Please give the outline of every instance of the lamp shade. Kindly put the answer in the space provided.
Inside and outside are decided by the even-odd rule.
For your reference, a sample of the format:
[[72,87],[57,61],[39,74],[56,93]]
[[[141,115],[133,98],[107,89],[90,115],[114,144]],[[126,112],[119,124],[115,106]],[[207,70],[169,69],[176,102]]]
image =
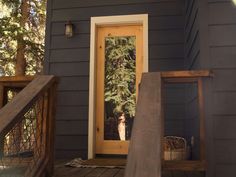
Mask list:
[[73,25],[69,20],[65,25],[65,36],[69,38],[73,36]]

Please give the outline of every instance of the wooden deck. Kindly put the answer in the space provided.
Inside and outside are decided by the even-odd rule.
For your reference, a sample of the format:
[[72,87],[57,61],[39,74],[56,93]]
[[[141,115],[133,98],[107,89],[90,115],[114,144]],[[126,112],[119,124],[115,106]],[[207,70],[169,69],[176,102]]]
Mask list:
[[[124,177],[124,169],[112,168],[114,169],[108,168],[81,168],[63,167],[56,167],[54,177]],[[174,171],[176,172],[170,171],[163,171],[162,173],[162,177],[205,177],[205,174],[202,172],[188,172]]]
[[[63,160],[59,161],[56,161],[55,166],[54,176],[52,177],[124,177],[125,169],[123,168],[81,168],[67,167],[64,165],[65,163],[71,161],[69,160]],[[163,170],[162,173],[162,177],[205,177],[205,172],[199,171],[183,171],[175,170],[177,171],[167,170]]]
[[66,167],[60,166],[62,167],[56,167],[55,170],[54,177],[123,177],[124,175],[124,169],[114,168],[80,168]]

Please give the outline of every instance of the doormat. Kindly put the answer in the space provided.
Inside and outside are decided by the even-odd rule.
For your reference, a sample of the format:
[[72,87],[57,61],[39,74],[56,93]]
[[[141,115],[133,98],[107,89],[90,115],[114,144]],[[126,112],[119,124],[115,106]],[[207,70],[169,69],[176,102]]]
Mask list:
[[80,158],[76,158],[69,162],[64,165],[69,167],[86,168],[125,168],[126,163],[126,159],[115,159],[105,158],[107,159],[99,158],[93,159],[83,160]]

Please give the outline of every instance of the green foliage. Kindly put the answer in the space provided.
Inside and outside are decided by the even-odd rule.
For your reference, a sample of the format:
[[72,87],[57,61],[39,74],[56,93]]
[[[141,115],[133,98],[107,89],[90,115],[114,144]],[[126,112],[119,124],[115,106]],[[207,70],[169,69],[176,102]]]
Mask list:
[[28,16],[26,24],[22,25],[20,22],[22,15],[21,8],[20,8],[22,0],[3,0],[0,3],[0,65],[4,68],[6,75],[15,75],[15,69],[17,44],[17,40],[23,38],[23,42],[26,47],[24,52],[27,63],[26,72],[27,75],[33,75],[36,73],[41,72],[42,68],[42,64],[44,55],[44,46],[46,9],[46,0],[32,0],[28,1]]
[[107,37],[105,41],[106,46],[105,53],[105,101],[108,102],[114,106],[113,113],[115,114],[123,112],[131,117],[135,116],[135,105],[136,101],[135,82],[136,78],[135,71],[135,57],[136,59],[135,52],[135,37]]

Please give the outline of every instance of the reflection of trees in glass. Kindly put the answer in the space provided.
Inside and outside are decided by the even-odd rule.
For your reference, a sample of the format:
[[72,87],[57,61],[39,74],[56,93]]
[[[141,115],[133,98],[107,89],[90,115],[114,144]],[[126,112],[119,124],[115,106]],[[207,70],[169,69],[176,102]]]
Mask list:
[[136,100],[135,89],[135,78],[136,80],[135,71],[135,60],[136,56],[135,49],[135,37],[130,36],[128,37],[107,37],[105,40],[105,47],[106,45],[105,52],[105,100],[112,108],[113,114],[117,115],[123,112],[130,117],[134,117],[135,113],[135,104]]

